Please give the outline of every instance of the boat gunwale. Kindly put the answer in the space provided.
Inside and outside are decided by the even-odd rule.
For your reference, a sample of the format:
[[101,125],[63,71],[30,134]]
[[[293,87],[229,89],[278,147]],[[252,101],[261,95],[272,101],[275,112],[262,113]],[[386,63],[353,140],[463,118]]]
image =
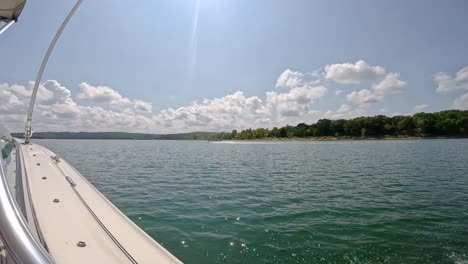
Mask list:
[[[54,263],[52,258],[41,244],[36,239],[29,228],[28,223],[13,195],[8,185],[5,167],[3,159],[0,162],[0,236],[8,254],[15,263],[36,263],[43,264]],[[17,178],[19,174],[22,178],[22,172],[17,172]]]

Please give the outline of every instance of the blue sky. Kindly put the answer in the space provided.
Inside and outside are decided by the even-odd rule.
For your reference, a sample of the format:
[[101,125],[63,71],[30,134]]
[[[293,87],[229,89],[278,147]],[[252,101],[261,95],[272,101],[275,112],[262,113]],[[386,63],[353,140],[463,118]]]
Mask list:
[[[175,132],[207,130],[213,131],[312,122],[320,118],[348,118],[361,115],[412,113],[419,110],[434,111],[456,108],[468,109],[468,33],[468,2],[460,0],[448,1],[305,1],[187,0],[140,1],[136,7],[134,1],[89,1],[85,0],[59,41],[44,74],[42,92],[34,118],[36,130]],[[2,63],[0,74],[0,104],[0,113],[11,130],[22,130],[28,92],[47,46],[74,2],[73,1],[28,1],[19,22],[0,37],[0,56]]]

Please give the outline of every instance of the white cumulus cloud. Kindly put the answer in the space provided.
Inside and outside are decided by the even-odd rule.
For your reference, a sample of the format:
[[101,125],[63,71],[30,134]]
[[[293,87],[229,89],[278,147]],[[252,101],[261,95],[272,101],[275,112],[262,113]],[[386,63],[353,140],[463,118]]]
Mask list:
[[363,89],[359,91],[354,91],[349,94],[346,96],[347,100],[348,101],[355,104],[363,104],[374,103],[379,101],[383,99],[384,98],[380,95],[376,94],[371,91],[367,89]]
[[321,82],[321,76],[318,70],[308,73],[304,73],[288,69],[283,72],[280,75],[277,79],[276,85],[277,89],[279,87],[293,89],[291,88],[303,87],[307,85],[311,86],[316,85]]
[[[366,81],[377,81],[368,89],[363,89],[349,93],[346,97],[347,101],[357,105],[375,103],[383,100],[384,96],[388,94],[394,94],[403,91],[407,84],[405,81],[400,80],[400,75],[397,73],[391,72],[387,74],[385,69],[380,66],[369,66],[364,60],[359,60],[354,64],[348,63],[327,65],[323,74],[325,78],[343,84],[359,84]],[[335,95],[338,96],[342,93],[341,89],[335,90]]]
[[342,104],[337,110],[330,110],[326,111],[323,115],[324,118],[333,119],[347,119],[365,115],[367,114],[367,105],[359,105],[355,107],[352,107],[346,104]]
[[303,85],[304,75],[303,73],[288,69],[281,73],[277,80],[276,85],[276,87],[283,87],[292,88],[296,87],[301,86]]
[[464,110],[468,110],[468,92],[455,99],[454,104],[453,104],[456,109]]
[[349,105],[343,104],[335,111],[329,110],[325,112],[324,117],[326,118],[333,119],[337,119],[346,118],[350,112],[351,111],[351,107]]
[[[404,89],[406,82],[400,80],[397,73],[386,73],[385,69],[379,66],[370,66],[362,60],[352,64],[333,64],[326,67],[324,76],[316,72],[304,73],[287,69],[277,78],[276,86],[288,89],[271,90],[260,96],[247,96],[240,91],[217,98],[210,98],[193,102],[181,107],[164,109],[153,114],[153,105],[145,100],[129,98],[108,86],[91,84],[84,82],[79,84],[80,93],[74,94],[65,86],[54,80],[49,80],[40,84],[35,112],[33,118],[35,131],[120,131],[158,133],[172,133],[198,131],[227,131],[234,129],[280,126],[302,122],[310,123],[322,118],[349,118],[365,114],[372,103],[382,101],[384,96]],[[12,131],[21,131],[24,127],[25,115],[31,94],[33,82],[25,86],[17,84],[0,84],[0,112],[3,121],[8,123]],[[326,111],[319,109],[324,102],[319,102],[328,94],[328,88],[318,84],[323,77],[341,83],[357,83],[370,80],[377,82],[371,88],[350,92],[345,97],[347,104],[340,103],[339,109]],[[343,89],[334,89],[330,100],[342,100]],[[463,98],[458,98],[454,104],[461,108],[466,104]]]
[[420,105],[416,105],[414,108],[414,111],[417,112],[421,112],[427,108],[429,106],[426,104],[418,104]]
[[0,86],[0,114],[5,114],[14,113],[20,111],[21,107],[23,106],[23,102],[14,94],[10,91],[4,88],[8,86],[4,84],[3,84],[1,85]]
[[164,131],[170,132],[179,131],[179,132],[217,130],[229,130],[237,128],[258,127],[270,124],[271,120],[271,115],[270,111],[258,97],[247,97],[239,91],[232,94],[219,98],[209,99],[205,99],[201,102],[194,102],[190,105],[174,109],[170,108],[162,110],[159,114],[154,117],[157,125]]
[[[36,97],[36,102],[46,103],[51,104],[49,103],[54,103],[58,101],[63,101],[70,97],[70,91],[53,80],[49,80],[39,85],[38,90]],[[14,94],[19,98],[27,98],[28,100],[31,96],[34,84],[34,82],[30,81],[27,87],[20,85],[15,84],[10,86],[6,84],[0,85],[0,89],[6,90]]]
[[300,116],[306,114],[311,110],[310,107],[316,100],[324,96],[327,92],[327,88],[323,86],[311,87],[313,86],[305,86],[291,89],[287,93],[267,92],[266,96],[267,98],[267,104],[278,113],[282,116]]
[[324,77],[329,80],[332,80],[338,83],[345,84],[356,84],[360,83],[364,81],[370,81],[375,80],[385,75],[386,71],[383,67],[379,66],[369,66],[364,60],[359,60],[354,64],[350,63],[336,64],[327,65],[325,68]]
[[134,108],[138,111],[149,113],[153,112],[152,111],[152,105],[151,103],[140,100],[135,100],[133,101],[134,105]]
[[94,86],[84,82],[78,85],[82,92],[78,94],[77,98],[81,100],[101,104],[106,104],[114,106],[123,107],[131,107],[135,110],[141,112],[152,113],[152,104],[141,100],[131,100],[128,98],[123,96],[118,92],[109,87],[105,86]]
[[436,82],[437,86],[436,91],[439,92],[449,92],[459,90],[468,90],[468,66],[467,66],[457,71],[454,76],[452,76],[446,73],[438,73],[433,76],[433,80]]
[[71,96],[71,91],[65,87],[55,80],[48,80],[41,85],[39,86],[51,92],[51,96],[47,99],[49,103],[63,103],[67,101]]
[[[34,131],[125,131],[136,132],[169,133],[199,131],[215,131],[261,127],[269,127],[302,121],[310,121],[318,111],[312,109],[312,105],[327,93],[327,88],[323,86],[312,86],[306,81],[301,81],[302,86],[295,87],[283,92],[270,91],[265,94],[265,101],[255,96],[246,96],[240,91],[219,98],[207,99],[181,107],[164,109],[156,114],[152,114],[152,103],[137,99],[129,99],[111,88],[106,86],[96,86],[86,83],[79,84],[81,91],[75,98],[69,90],[57,81],[49,80],[40,85],[41,96],[36,105],[33,117]],[[32,83],[27,86],[0,84],[0,111],[3,121],[7,122],[14,131],[19,131],[23,130],[25,115],[29,100]]]
[[374,91],[380,94],[391,94],[401,92],[407,84],[406,82],[399,79],[399,77],[400,77],[398,73],[388,73],[382,81],[377,84],[374,85],[373,88]]
[[[131,101],[127,108],[113,109],[108,108],[113,105],[108,101],[108,105],[96,106],[86,106],[77,104],[72,98],[71,91],[55,80],[49,80],[39,85],[36,105],[33,116],[33,127],[35,131],[134,131],[132,132],[150,131],[155,129],[155,124],[153,118],[146,113],[151,111],[151,104],[138,100]],[[3,117],[1,121],[6,123],[12,131],[20,131],[23,129],[32,89],[34,82],[29,82],[28,86],[16,85],[0,84],[0,115]]]
[[83,91],[77,96],[78,99],[91,101],[99,103],[103,103],[115,105],[125,105],[130,104],[130,100],[111,88],[106,86],[94,86],[84,82],[79,84],[79,88]]

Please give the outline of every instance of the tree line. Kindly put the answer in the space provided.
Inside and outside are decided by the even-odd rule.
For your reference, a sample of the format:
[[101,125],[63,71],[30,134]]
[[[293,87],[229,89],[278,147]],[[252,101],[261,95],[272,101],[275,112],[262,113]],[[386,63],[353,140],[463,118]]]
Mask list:
[[236,139],[240,140],[253,139],[284,138],[330,137],[349,137],[354,138],[358,137],[362,138],[371,137],[392,137],[407,136],[430,137],[440,136],[457,137],[468,137],[468,110],[463,111],[459,110],[447,110],[433,113],[425,113],[423,112],[408,116],[399,115],[391,117],[380,115],[369,117],[359,117],[351,119],[339,119],[335,120],[325,119],[321,119],[313,124],[300,123],[295,126],[287,125],[283,127],[248,129],[239,131],[234,130],[230,133],[221,133],[216,137],[226,139]]

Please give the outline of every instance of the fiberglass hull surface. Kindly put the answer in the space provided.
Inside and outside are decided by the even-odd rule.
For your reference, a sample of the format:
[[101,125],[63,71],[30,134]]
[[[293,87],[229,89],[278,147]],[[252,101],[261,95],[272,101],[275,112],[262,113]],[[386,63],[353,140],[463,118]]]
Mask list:
[[41,146],[34,144],[28,144],[21,147],[30,200],[37,223],[28,223],[36,226],[50,254],[56,263],[181,263],[178,259],[172,255],[131,221],[86,180],[78,171],[62,159],[56,159],[56,154]]

